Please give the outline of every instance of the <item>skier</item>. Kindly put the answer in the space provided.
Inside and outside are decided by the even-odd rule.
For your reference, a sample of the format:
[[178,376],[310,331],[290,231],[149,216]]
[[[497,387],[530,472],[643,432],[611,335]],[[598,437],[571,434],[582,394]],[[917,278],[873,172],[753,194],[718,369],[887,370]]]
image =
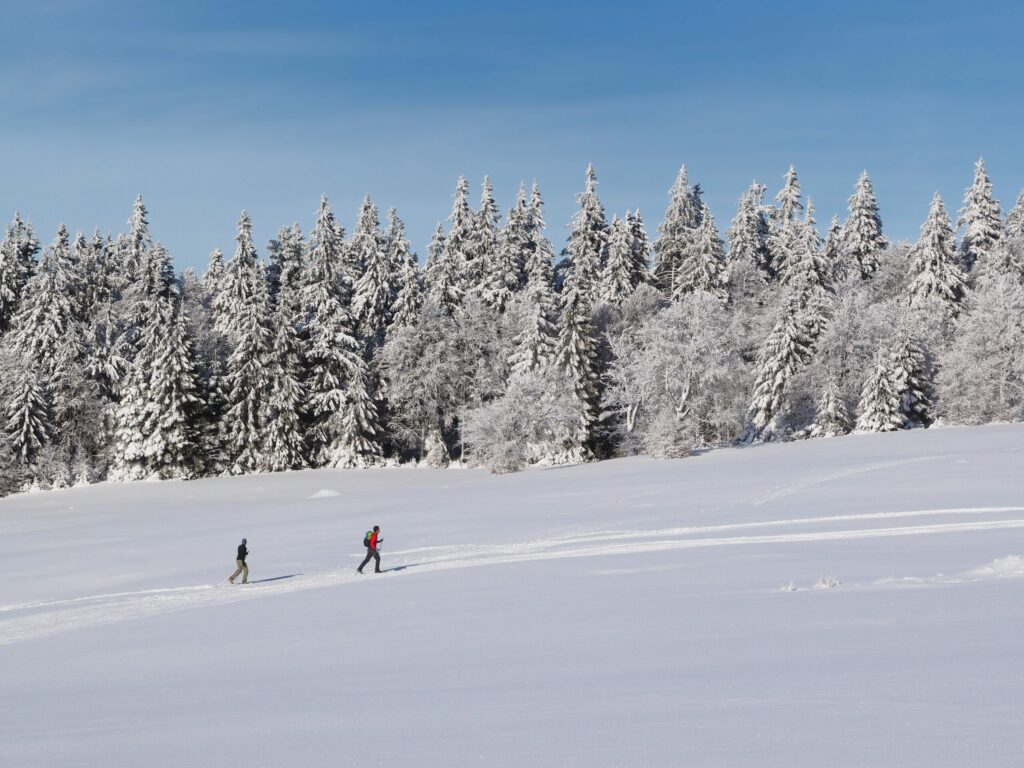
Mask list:
[[378,546],[383,540],[379,536],[380,526],[375,524],[371,530],[366,532],[363,542],[367,549],[367,553],[364,560],[357,570],[361,575],[365,566],[371,558],[375,559],[375,573],[381,573],[380,564],[380,556],[378,550]]
[[247,546],[247,539],[243,538],[239,547],[238,545],[236,562],[237,568],[233,574],[229,578],[229,583],[234,583],[234,580],[241,572],[242,576],[242,584],[246,584],[248,577],[248,568],[245,560],[248,553]]

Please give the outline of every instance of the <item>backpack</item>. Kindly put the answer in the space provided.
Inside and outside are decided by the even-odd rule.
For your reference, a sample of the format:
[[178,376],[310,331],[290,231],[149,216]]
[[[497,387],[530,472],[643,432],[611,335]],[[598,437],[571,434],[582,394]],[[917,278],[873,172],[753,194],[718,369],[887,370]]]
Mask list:
[[372,535],[372,531],[367,531],[364,537],[363,546],[367,547],[371,546],[370,539]]

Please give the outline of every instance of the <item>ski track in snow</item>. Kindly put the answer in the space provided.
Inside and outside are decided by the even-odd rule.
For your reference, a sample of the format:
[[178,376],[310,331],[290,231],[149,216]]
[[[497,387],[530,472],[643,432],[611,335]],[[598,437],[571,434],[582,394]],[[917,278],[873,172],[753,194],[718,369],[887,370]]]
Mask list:
[[[1000,515],[1024,512],[1024,507],[967,507],[875,513],[671,528],[646,531],[601,531],[501,545],[456,545],[410,549],[388,553],[391,557],[404,556],[408,561],[391,567],[391,571],[414,569],[415,573],[545,560],[622,555],[709,547],[767,545],[782,543],[822,542],[1005,529],[1024,529],[1024,519],[1016,518],[833,530],[810,530],[783,533],[725,536],[715,534],[741,530],[954,515]],[[299,574],[247,585],[200,585],[94,595],[44,602],[0,606],[0,646],[72,630],[200,607],[211,607],[245,600],[319,588],[373,581],[377,577],[357,574],[348,566],[307,574]],[[929,583],[956,584],[995,578],[1024,578],[1024,564],[1013,556],[952,578],[942,577],[879,580],[874,586]]]
[[939,459],[949,458],[955,454],[939,454],[885,462],[881,462],[857,466],[837,472],[817,476],[779,486],[765,494],[753,497],[751,501],[756,507],[797,493],[809,487],[858,475],[909,464],[933,461]]

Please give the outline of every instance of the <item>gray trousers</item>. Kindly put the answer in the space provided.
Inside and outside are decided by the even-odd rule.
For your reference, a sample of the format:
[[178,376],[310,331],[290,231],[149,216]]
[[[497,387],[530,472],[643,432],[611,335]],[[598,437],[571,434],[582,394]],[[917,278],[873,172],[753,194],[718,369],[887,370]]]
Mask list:
[[377,549],[367,546],[367,555],[358,569],[360,573],[370,560],[371,558],[375,559],[375,572],[380,574],[380,556]]

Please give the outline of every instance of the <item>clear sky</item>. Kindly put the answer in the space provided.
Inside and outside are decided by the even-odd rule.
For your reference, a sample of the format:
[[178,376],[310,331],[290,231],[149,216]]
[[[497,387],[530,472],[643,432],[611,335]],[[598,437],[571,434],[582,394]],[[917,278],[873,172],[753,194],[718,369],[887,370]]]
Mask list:
[[490,173],[502,210],[511,203],[520,180],[537,179],[546,198],[550,237],[561,246],[588,161],[594,163],[608,214],[639,206],[653,235],[679,164],[686,162],[724,232],[740,194],[756,177],[774,194],[789,163],[795,164],[805,192],[815,199],[821,226],[844,207],[860,170],[871,172],[889,237],[915,238],[935,190],[956,210],[977,158],[983,155],[1005,211],[1024,184],[1024,100],[1022,96],[1024,4],[1013,2],[827,2],[479,2],[109,2],[4,2],[0,30],[0,215],[9,220],[17,209],[32,220],[45,244],[62,220],[70,229],[119,231],[138,192],[148,201],[154,235],[168,246],[179,267],[203,265],[214,246],[230,254],[239,211],[249,209],[261,248],[279,226],[298,221],[308,233],[321,193],[328,193],[341,222],[350,230],[363,195],[398,209],[421,256],[436,222],[447,217],[456,178],[470,177],[476,199],[482,174]]

